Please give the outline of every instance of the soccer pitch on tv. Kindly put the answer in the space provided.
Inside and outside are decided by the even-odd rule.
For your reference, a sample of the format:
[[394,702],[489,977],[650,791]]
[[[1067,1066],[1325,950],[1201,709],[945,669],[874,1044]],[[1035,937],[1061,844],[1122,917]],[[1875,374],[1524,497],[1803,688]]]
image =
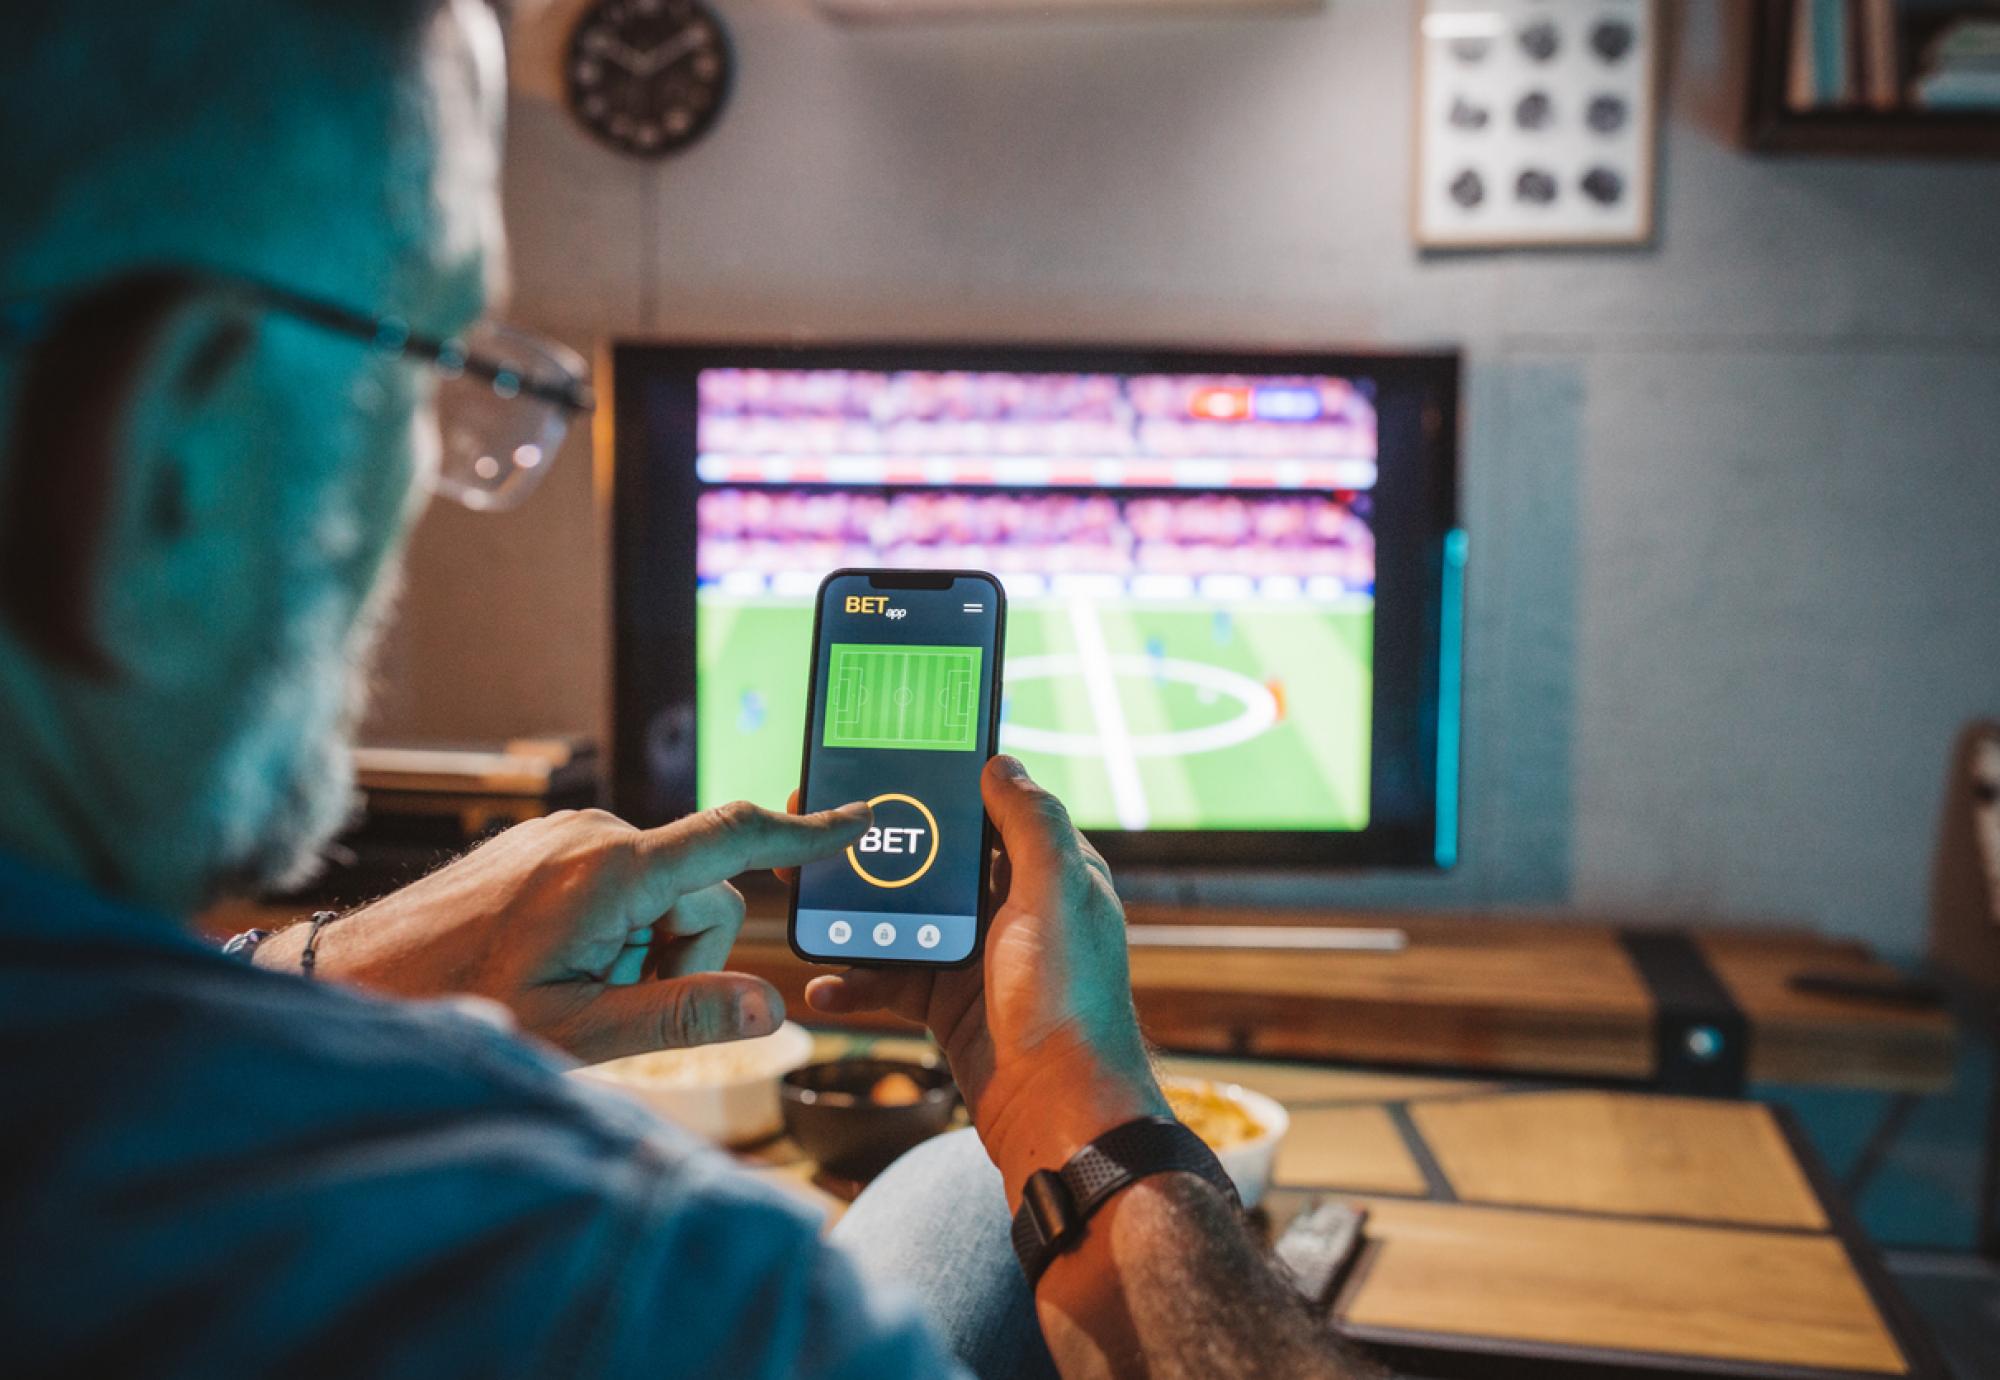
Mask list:
[[[1054,598],[1012,601],[1007,624],[1000,749],[1020,757],[1039,781],[1064,799],[1078,825],[1087,829],[1360,830],[1369,818],[1373,613],[1369,607],[1263,600],[1216,604]],[[780,809],[798,782],[813,610],[810,601],[736,596],[705,585],[697,594],[698,802],[703,808],[741,797]]]

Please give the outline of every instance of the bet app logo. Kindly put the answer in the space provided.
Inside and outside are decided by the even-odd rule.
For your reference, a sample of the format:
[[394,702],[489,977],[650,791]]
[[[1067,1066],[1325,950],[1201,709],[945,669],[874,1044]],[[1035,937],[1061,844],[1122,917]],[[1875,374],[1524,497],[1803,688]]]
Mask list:
[[936,861],[940,842],[937,821],[928,807],[911,795],[893,792],[879,795],[867,802],[874,808],[874,825],[847,852],[848,862],[861,878],[877,888],[894,889],[910,885],[925,875]]

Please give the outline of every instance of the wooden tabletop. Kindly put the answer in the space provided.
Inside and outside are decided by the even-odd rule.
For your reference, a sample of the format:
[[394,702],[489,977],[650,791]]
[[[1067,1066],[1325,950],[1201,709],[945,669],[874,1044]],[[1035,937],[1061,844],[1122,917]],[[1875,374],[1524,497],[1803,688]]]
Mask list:
[[[1168,1056],[1165,1072],[1249,1086],[1284,1103],[1291,1118],[1262,1211],[1274,1236],[1308,1205],[1331,1197],[1368,1211],[1361,1250],[1333,1293],[1332,1324],[1388,1361],[1401,1377],[1483,1373],[1482,1365],[1506,1357],[1532,1375],[1662,1373],[1824,1380],[1834,1377],[1940,1376],[1931,1348],[1782,1115],[1766,1105],[1478,1079],[1434,1078],[1294,1063]],[[752,1162],[835,1217],[845,1204],[816,1185],[813,1166],[782,1139],[747,1153]],[[927,1043],[825,1034],[818,1044],[821,1058],[856,1052],[928,1058]]]
[[1350,1337],[1379,1347],[1486,1355],[1542,1355],[1552,1361],[1608,1353],[1685,1374],[1701,1362],[1734,1364],[1736,1374],[1753,1375],[1764,1365],[1897,1377],[1914,1373],[1842,1241],[1831,1235],[1712,1228],[1675,1223],[1576,1217],[1439,1203],[1367,1199],[1369,1253],[1336,1308],[1339,1324]]
[[1285,1103],[1292,1118],[1266,1205],[1276,1231],[1311,1202],[1331,1197],[1367,1210],[1362,1248],[1331,1304],[1335,1327],[1386,1357],[1401,1375],[1478,1373],[1482,1359],[1510,1358],[1529,1375],[1657,1372],[1768,1377],[1941,1376],[1933,1351],[1782,1113],[1758,1103],[1464,1080],[1389,1079],[1350,1070],[1178,1058],[1168,1070],[1245,1083]]
[[[1410,940],[1400,952],[1343,952],[1134,946],[1130,964],[1137,1005],[1150,1039],[1172,1050],[1649,1082],[1658,1073],[1656,997],[1612,925],[1499,916],[1399,915],[1342,917],[1342,925],[1399,927]],[[1793,973],[1810,970],[1879,977],[1894,972],[1862,948],[1798,932],[1719,932],[1695,934],[1693,943],[1749,1023],[1747,1070],[1750,1080],[1910,1091],[1937,1091],[1951,1081],[1956,1035],[1946,1013],[1796,992],[1787,985]],[[774,915],[748,928],[730,963],[774,981],[795,1010],[803,1010],[803,985],[817,970],[791,954]],[[1136,924],[1326,924],[1326,917],[1291,913],[1163,910],[1134,905],[1129,919]]]

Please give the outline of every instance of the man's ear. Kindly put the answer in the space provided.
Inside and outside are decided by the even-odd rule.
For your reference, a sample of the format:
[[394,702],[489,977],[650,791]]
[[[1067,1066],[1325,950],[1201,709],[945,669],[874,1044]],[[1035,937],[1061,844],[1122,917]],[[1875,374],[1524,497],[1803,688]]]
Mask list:
[[260,490],[259,417],[250,375],[255,326],[248,309],[222,292],[193,294],[159,316],[128,372],[108,437],[112,475],[96,611],[101,643],[113,669],[145,679],[180,680],[198,659],[212,659],[234,612],[257,600],[248,583],[257,556],[246,545],[256,529],[241,510],[257,502]]
[[[183,272],[145,272],[113,279],[66,302],[27,358],[18,381],[0,494],[0,613],[24,644],[54,666],[103,678],[113,671],[102,645],[98,614],[102,554],[109,549],[113,525],[127,495],[127,403],[140,391],[159,392],[159,380],[172,376],[171,357],[190,355],[185,332],[172,333],[182,343],[161,348],[168,325],[204,291],[202,281]],[[182,378],[197,382],[205,371],[181,369]]]
[[118,506],[141,529],[133,535],[157,543],[176,543],[192,536],[198,509],[204,516],[228,478],[210,451],[228,433],[242,429],[240,371],[253,339],[252,322],[241,309],[213,299],[188,303],[163,320],[133,377],[120,428],[121,472],[129,477],[127,502]]

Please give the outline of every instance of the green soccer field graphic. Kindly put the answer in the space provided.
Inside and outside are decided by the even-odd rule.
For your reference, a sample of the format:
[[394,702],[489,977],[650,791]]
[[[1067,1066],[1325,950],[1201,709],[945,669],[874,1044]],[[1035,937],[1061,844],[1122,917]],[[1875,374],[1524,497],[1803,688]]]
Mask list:
[[[1009,610],[1000,749],[1021,757],[1038,780],[1063,798],[1083,828],[1359,830],[1369,821],[1373,611],[1257,601],[1220,605],[1049,600],[1016,600]],[[704,588],[698,595],[698,800],[704,807],[743,797],[780,809],[798,783],[813,615],[810,600],[743,599]]]
[[979,646],[836,644],[830,646],[824,745],[829,748],[971,751],[977,747],[976,718],[983,650]]

